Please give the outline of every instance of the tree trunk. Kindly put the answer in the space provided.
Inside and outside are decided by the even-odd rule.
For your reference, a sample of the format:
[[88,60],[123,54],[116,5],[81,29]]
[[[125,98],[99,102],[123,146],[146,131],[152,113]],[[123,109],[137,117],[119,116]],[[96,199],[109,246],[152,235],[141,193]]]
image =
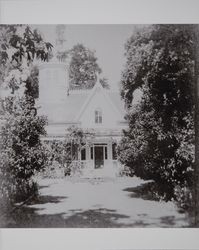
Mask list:
[[194,179],[194,200],[195,206],[194,210],[195,214],[195,226],[198,227],[199,227],[199,26],[197,23],[195,26],[195,51],[195,160]]

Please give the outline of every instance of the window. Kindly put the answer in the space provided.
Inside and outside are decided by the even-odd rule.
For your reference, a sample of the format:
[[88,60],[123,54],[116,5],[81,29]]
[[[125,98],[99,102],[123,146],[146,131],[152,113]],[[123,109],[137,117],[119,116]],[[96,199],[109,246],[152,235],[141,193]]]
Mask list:
[[117,145],[118,144],[114,143],[112,145],[112,156],[113,160],[116,160],[117,158]]
[[84,147],[81,151],[81,160],[86,160],[86,151]]
[[105,158],[107,161],[107,146],[103,147],[105,148]]
[[102,112],[100,108],[99,108],[95,110],[95,123],[100,124],[102,123]]
[[93,159],[93,147],[90,148],[91,152],[91,159]]

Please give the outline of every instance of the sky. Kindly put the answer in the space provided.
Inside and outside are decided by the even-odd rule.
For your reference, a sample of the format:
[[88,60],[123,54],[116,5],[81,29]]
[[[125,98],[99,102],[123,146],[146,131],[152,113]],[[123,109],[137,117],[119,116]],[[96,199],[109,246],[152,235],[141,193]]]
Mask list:
[[[124,45],[129,37],[133,34],[133,31],[136,25],[116,25],[118,24],[111,25],[105,24],[107,25],[66,25],[66,30],[65,34],[66,38],[66,49],[71,49],[75,44],[82,43],[86,47],[96,52],[95,54],[98,59],[98,63],[102,71],[101,77],[107,78],[112,90],[117,90],[118,88],[121,77],[121,73],[124,67],[125,62],[124,51]],[[55,44],[56,35],[55,30],[56,25],[38,25],[37,28],[42,33],[45,40],[54,44]]]

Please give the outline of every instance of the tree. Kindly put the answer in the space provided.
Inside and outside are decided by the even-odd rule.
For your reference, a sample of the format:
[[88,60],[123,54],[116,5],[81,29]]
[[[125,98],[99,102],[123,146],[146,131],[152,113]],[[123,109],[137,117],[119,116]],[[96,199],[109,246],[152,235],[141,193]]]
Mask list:
[[[87,89],[92,88],[95,84],[97,80],[97,75],[101,73],[102,71],[98,64],[97,59],[94,52],[90,50],[83,45],[81,44],[77,44],[71,49],[69,53],[71,58],[69,68],[69,78],[70,88],[73,89],[78,88]],[[104,87],[108,87],[107,79],[106,81],[104,77],[104,79],[100,79]]]
[[[125,68],[122,75],[122,90],[121,94],[125,101],[129,111],[127,117],[129,124],[129,129],[124,132],[124,136],[120,148],[120,158],[122,162],[132,168],[135,173],[141,177],[153,179],[161,185],[165,187],[168,199],[174,198],[179,199],[178,190],[186,192],[188,188],[192,188],[193,182],[194,142],[194,124],[193,113],[194,109],[193,86],[194,75],[193,71],[194,67],[194,56],[193,49],[194,35],[191,25],[152,25],[135,32],[128,41],[126,45],[126,56],[127,60]],[[133,93],[138,88],[142,90],[143,94],[142,99],[136,109],[132,107]]]
[[194,189],[195,211],[195,224],[198,228],[199,224],[199,25],[194,25],[193,29],[195,33],[195,49],[194,47],[195,55],[195,101],[195,166],[194,171],[195,169],[194,176]]
[[0,60],[1,64],[0,73],[0,86],[2,91],[6,91],[5,96],[16,94],[19,89],[19,91],[24,88],[24,87],[28,89],[30,84],[28,78],[31,77],[37,80],[38,72],[35,66],[33,66],[33,62],[35,59],[40,60],[47,61],[50,52],[52,48],[51,44],[43,41],[41,36],[37,30],[31,30],[29,26],[19,25],[0,25],[0,44],[2,49],[0,53]]
[[1,97],[2,105],[1,120],[3,121],[3,125],[1,129],[0,172],[1,186],[0,184],[1,194],[1,201],[11,203],[29,196],[32,188],[35,190],[35,185],[32,181],[32,177],[36,171],[40,170],[44,166],[45,158],[40,140],[40,136],[45,134],[45,129],[46,119],[42,117],[38,117],[36,108],[34,105],[36,96],[33,92],[33,87],[30,88],[29,80],[34,75],[32,66],[34,59],[48,60],[48,53],[51,49],[52,45],[43,41],[41,36],[36,29],[32,31],[29,26],[19,25],[5,25],[0,27],[1,40],[0,42],[2,49],[0,56],[1,64],[0,73],[1,71],[1,93],[3,93]]
[[26,87],[25,94],[31,98],[36,99],[39,97],[39,70],[37,66],[36,65],[32,66],[30,72],[30,77],[29,75],[25,82],[26,83]]

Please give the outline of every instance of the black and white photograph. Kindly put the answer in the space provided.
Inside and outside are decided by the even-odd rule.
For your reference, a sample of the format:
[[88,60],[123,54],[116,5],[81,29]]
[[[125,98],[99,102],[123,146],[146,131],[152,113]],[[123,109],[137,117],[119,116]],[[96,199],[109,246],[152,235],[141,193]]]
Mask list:
[[52,24],[48,25],[14,24],[1,24],[0,29],[0,194],[0,228],[161,228],[194,228],[199,226],[199,59],[199,24]]

